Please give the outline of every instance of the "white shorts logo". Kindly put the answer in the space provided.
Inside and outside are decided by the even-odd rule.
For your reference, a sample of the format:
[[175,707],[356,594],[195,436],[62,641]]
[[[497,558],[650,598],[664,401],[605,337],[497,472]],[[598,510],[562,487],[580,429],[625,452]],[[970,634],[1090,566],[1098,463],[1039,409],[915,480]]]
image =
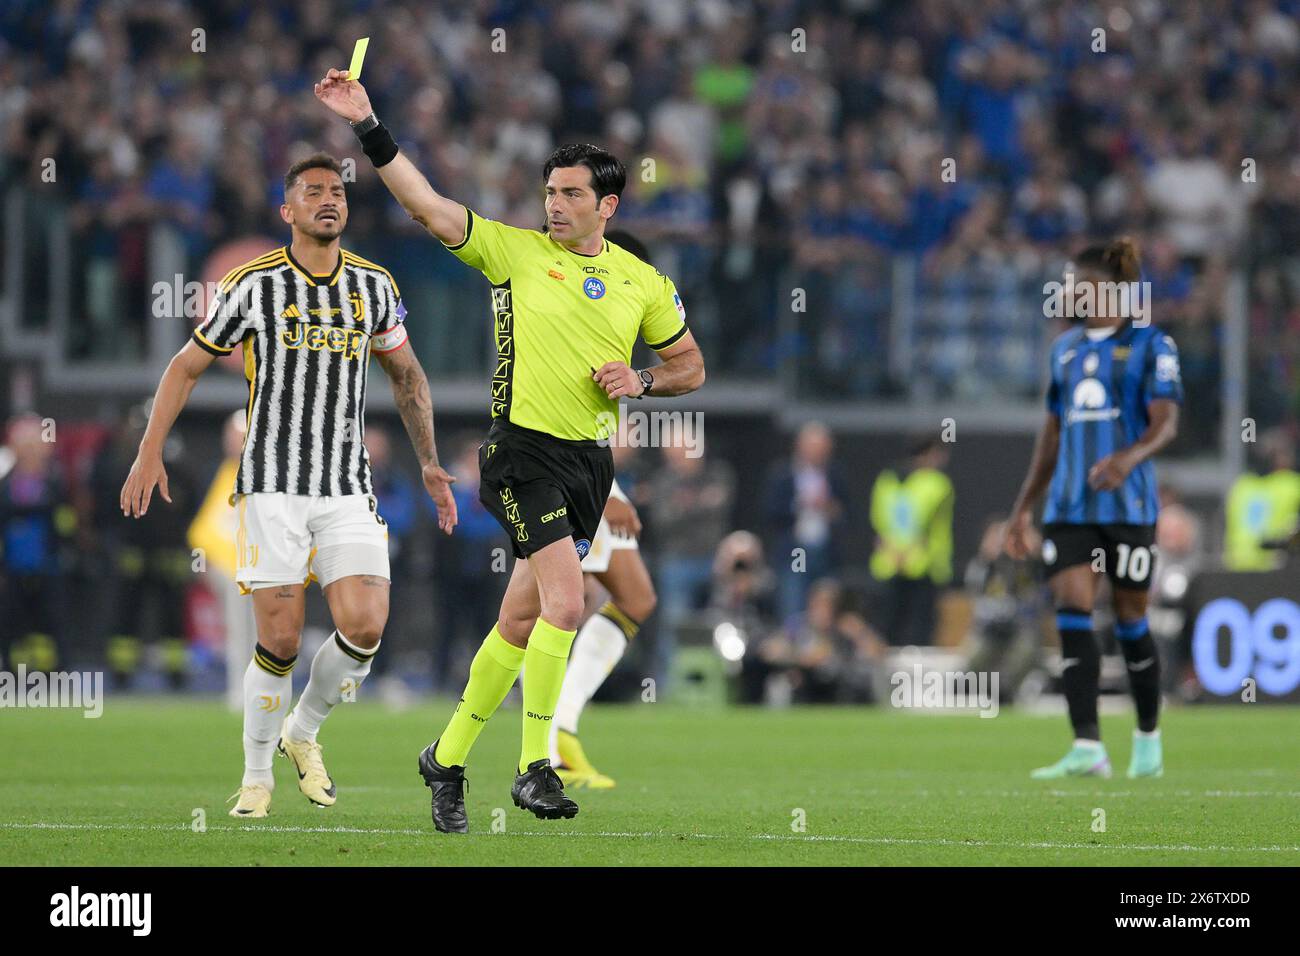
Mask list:
[[1051,539],[1044,539],[1042,546],[1042,558],[1046,564],[1054,564],[1057,558],[1057,549],[1054,543]]

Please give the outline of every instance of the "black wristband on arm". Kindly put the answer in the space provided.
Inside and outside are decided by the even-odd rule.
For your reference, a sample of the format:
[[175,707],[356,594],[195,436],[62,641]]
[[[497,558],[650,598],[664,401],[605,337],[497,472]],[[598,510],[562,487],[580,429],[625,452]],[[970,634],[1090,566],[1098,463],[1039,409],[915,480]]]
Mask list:
[[399,150],[398,146],[386,126],[380,121],[375,126],[363,133],[358,133],[358,138],[365,154],[370,160],[375,168],[379,168],[391,162],[396,156]]

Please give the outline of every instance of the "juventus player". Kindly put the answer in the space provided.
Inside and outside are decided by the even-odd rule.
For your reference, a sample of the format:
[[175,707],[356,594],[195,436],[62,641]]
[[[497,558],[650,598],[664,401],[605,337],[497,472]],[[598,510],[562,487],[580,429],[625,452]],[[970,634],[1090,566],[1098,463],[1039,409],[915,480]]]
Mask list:
[[[397,405],[420,462],[424,484],[437,507],[439,528],[449,535],[458,520],[449,475],[437,463],[429,385],[409,343],[397,284],[385,269],[339,247],[349,212],[340,167],[334,157],[318,154],[295,164],[286,174],[281,218],[291,229],[291,243],[236,268],[223,279],[205,321],[171,361],[155,394],[148,427],[120,496],[123,514],[139,519],[147,513],[154,488],[171,503],[160,449],[200,375],[215,359],[241,346],[249,389],[246,434],[231,504],[239,510],[237,585],[253,602],[259,640],[244,677],[244,774],[231,817],[266,817],[274,784],[270,760],[276,750],[293,762],[302,793],[317,806],[334,805],[337,791],[324,766],[316,732],[333,707],[365,679],[378,648],[389,610],[389,570],[386,525],[377,511],[363,434],[366,373],[372,352],[391,379]],[[335,629],[312,660],[310,679],[294,710],[287,714],[304,617],[306,585],[315,578],[322,587]]]

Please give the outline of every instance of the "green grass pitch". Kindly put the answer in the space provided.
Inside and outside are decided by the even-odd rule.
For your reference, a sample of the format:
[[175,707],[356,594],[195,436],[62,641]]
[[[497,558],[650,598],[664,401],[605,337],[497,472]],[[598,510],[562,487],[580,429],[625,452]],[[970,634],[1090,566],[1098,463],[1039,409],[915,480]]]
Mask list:
[[[481,737],[469,764],[470,837],[434,833],[415,758],[451,711],[447,700],[395,712],[371,701],[341,706],[320,735],[340,799],[333,809],[314,808],[298,793],[288,762],[276,757],[277,788],[269,819],[239,822],[225,815],[241,771],[240,720],[209,699],[109,698],[99,720],[66,710],[0,711],[0,865],[768,865],[1300,865],[1300,740],[1294,711],[1261,705],[1173,710],[1165,718],[1166,775],[1156,780],[1125,780],[1132,718],[1104,717],[1103,727],[1118,774],[1111,780],[1030,781],[1026,771],[1059,757],[1069,742],[1065,720],[1004,712],[994,719],[852,709],[694,711],[660,704],[591,707],[583,719],[583,740],[594,761],[619,781],[613,792],[575,791],[582,812],[572,821],[541,821],[513,807],[508,794],[519,741],[519,710],[504,706]],[[191,827],[196,808],[206,813],[206,832]],[[1105,832],[1094,831],[1098,809],[1105,812]]]

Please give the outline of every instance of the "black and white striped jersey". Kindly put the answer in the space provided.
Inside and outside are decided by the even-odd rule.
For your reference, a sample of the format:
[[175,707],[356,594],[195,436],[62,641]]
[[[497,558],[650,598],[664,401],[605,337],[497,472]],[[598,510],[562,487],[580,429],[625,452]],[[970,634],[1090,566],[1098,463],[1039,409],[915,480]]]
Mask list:
[[195,342],[213,355],[226,355],[242,344],[245,375],[249,384],[247,430],[235,487],[235,493],[280,492],[303,495],[332,496],[372,493],[369,460],[363,444],[366,378],[370,352],[389,352],[406,343],[405,312],[396,283],[386,269],[344,250],[330,275],[313,275],[296,261],[286,246],[234,269],[222,280],[205,322],[192,334]]

